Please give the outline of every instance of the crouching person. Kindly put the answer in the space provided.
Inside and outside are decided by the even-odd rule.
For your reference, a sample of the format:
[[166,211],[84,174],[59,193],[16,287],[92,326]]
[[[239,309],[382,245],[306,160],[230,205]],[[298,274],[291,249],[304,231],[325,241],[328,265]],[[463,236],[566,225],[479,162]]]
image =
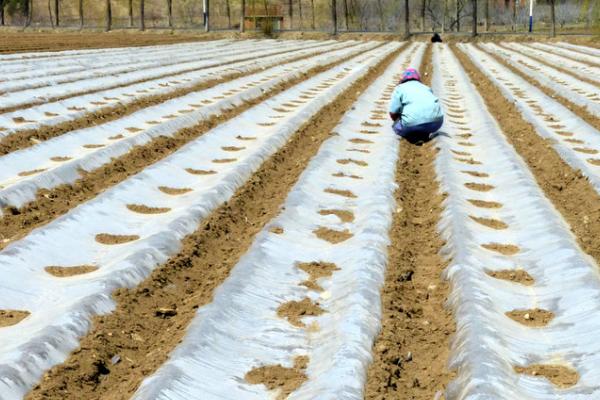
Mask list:
[[391,119],[394,121],[393,126],[395,133],[413,143],[424,142],[432,138],[434,133],[440,129],[443,123],[443,111],[437,98],[429,87],[421,83],[421,79],[417,70],[410,68],[404,72],[400,83],[393,92],[389,111]]

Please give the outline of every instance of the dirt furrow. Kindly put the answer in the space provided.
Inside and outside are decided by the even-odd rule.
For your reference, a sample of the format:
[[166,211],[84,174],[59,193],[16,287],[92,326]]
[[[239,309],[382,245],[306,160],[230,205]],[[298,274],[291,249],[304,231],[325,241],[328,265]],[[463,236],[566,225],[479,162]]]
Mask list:
[[[189,87],[176,90],[168,93],[139,98],[126,105],[118,105],[105,107],[71,121],[66,121],[56,125],[48,126],[20,131],[0,139],[0,156],[35,145],[38,141],[45,141],[71,131],[97,125],[116,120],[140,110],[149,107],[195,92],[207,89],[216,85],[257,72],[263,68],[257,68],[249,71],[229,74],[219,79],[214,79]],[[316,51],[316,53],[293,58],[286,62],[293,62],[312,57],[324,53]]]
[[113,293],[118,307],[111,315],[95,318],[92,331],[82,340],[80,348],[62,365],[55,367],[45,375],[40,384],[28,395],[27,399],[128,399],[144,377],[156,370],[166,359],[173,348],[182,340],[186,327],[194,316],[197,308],[211,301],[213,291],[222,283],[238,260],[250,246],[255,236],[278,212],[280,206],[306,165],[336,125],[339,119],[369,84],[375,80],[393,60],[397,53],[393,53],[299,129],[288,143],[265,163],[229,202],[220,207],[203,222],[197,231],[184,240],[181,252],[155,271],[135,289],[122,289]]
[[255,105],[321,72],[347,61],[353,56],[349,56],[334,63],[314,68],[305,72],[302,77],[290,80],[283,84],[276,85],[274,89],[251,101],[247,101],[241,106],[234,109],[225,111],[202,122],[193,127],[182,129],[172,136],[160,136],[143,145],[134,147],[127,153],[92,171],[80,171],[83,177],[72,184],[64,184],[51,189],[45,189],[39,190],[36,199],[20,208],[12,207],[6,207],[0,222],[3,229],[0,235],[0,249],[26,235],[32,230],[49,222],[80,204],[94,197],[108,188],[121,182],[130,176],[139,172],[150,165],[168,156],[186,144],[202,135],[217,125],[238,115]]
[[[398,207],[393,220],[386,280],[382,293],[383,313],[382,330],[373,347],[374,360],[369,370],[365,398],[369,400],[390,399],[413,399],[432,400],[439,391],[443,391],[453,375],[447,368],[450,340],[455,328],[451,312],[444,307],[449,291],[449,284],[440,277],[447,263],[439,255],[443,242],[437,232],[443,197],[439,192],[433,163],[436,155],[435,143],[429,142],[422,146],[414,146],[404,140],[401,144],[396,176],[399,187],[395,194]],[[422,71],[425,83],[429,84],[431,77],[431,45],[425,55]]]
[[495,59],[496,61],[504,66],[514,73],[539,89],[554,100],[558,102],[569,109],[595,128],[600,130],[600,119],[589,112],[586,107],[575,104],[566,98],[562,96],[560,91],[553,90],[539,83],[539,82],[511,64],[507,62],[501,57],[488,50],[481,46],[477,46],[480,50],[485,52]]
[[574,171],[556,152],[551,145],[537,134],[534,127],[523,119],[517,107],[505,98],[494,84],[472,63],[468,57],[454,46],[453,50],[482,96],[490,112],[494,115],[506,137],[526,163],[536,179],[537,183],[568,223],[582,249],[594,258],[600,266],[600,196],[580,171]]
[[510,47],[505,44],[500,42],[498,45],[506,49],[517,52],[523,55],[531,58],[545,65],[553,68],[565,74],[569,75],[592,85],[598,86],[598,82],[587,78],[584,76],[573,73],[573,71],[556,64],[551,63],[536,55],[522,51],[518,49]]
[[[125,84],[121,84],[103,87],[99,89],[88,90],[62,96],[51,97],[33,101],[29,103],[23,104],[16,106],[0,108],[0,114],[15,111],[50,102],[60,101],[78,96],[82,96],[104,91],[126,87],[132,85],[156,80],[164,78],[176,77],[181,74],[188,73],[205,69],[224,66],[235,63],[252,60],[256,58],[255,54],[250,53],[248,57],[237,59],[234,61],[227,61],[207,67],[182,69],[176,73],[170,72],[158,75],[148,78],[133,80]],[[286,49],[281,51],[271,53],[269,56],[276,56],[294,51],[295,50]]]

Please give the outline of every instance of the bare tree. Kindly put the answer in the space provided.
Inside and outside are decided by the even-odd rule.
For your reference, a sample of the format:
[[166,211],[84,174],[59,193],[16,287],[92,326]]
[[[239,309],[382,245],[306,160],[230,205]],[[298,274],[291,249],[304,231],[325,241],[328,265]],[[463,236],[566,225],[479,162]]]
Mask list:
[[485,20],[485,31],[488,32],[490,28],[491,25],[490,22],[489,4],[489,0],[484,0],[484,4]]
[[128,8],[129,26],[130,28],[133,27],[133,0],[129,0],[128,3]]
[[382,2],[382,0],[377,0],[378,11],[379,13],[380,27],[379,25],[380,31],[382,31],[384,30],[384,12]]
[[444,33],[446,28],[446,22],[448,11],[448,0],[443,0],[444,2],[443,7],[442,26],[442,33]]
[[245,30],[245,22],[246,6],[246,2],[245,0],[241,0],[241,8],[240,27],[240,31],[242,34]]
[[80,29],[83,29],[84,23],[83,1],[84,0],[79,0],[78,3],[78,7],[79,21]]
[[460,19],[461,3],[460,5],[461,0],[456,0],[456,9],[455,7],[456,15],[456,31],[459,32],[460,30]]
[[226,9],[226,13],[228,21],[228,29],[230,29],[232,28],[231,17],[231,11],[230,0],[225,0]]
[[60,23],[59,12],[60,9],[59,0],[54,0],[55,19],[55,26],[58,27],[59,27]]
[[472,14],[472,35],[473,37],[477,36],[477,25],[478,21],[477,14],[477,0],[472,0],[472,9],[473,7]]
[[551,32],[553,38],[554,37],[556,36],[556,24],[555,5],[555,0],[550,0],[551,12],[551,16],[552,34]]
[[425,27],[426,11],[427,1],[425,0],[421,0],[421,26],[420,24],[421,31],[425,31]]
[[345,27],[346,31],[349,31],[349,13],[348,4],[348,0],[344,0],[344,9]]
[[106,5],[105,9],[106,15],[106,25],[105,29],[107,32],[111,30],[112,24],[112,15],[111,2],[110,0],[106,0]]
[[516,0],[512,0],[512,9],[513,13],[512,20],[512,30],[515,31],[516,31],[517,23],[516,25],[517,19],[517,15]]
[[5,24],[5,18],[4,9],[5,3],[4,5],[4,0],[0,0],[0,26],[4,26]]
[[33,12],[33,0],[28,0],[23,4],[25,5],[25,9],[24,11],[26,16],[25,23],[24,27],[28,27],[31,25]]
[[337,35],[337,7],[336,0],[331,0],[331,10],[332,16],[333,30],[333,34],[336,35]]
[[51,26],[53,28],[55,27],[53,17],[51,6],[51,0],[48,0],[47,7],[48,5],[48,14]]
[[145,30],[145,0],[140,0],[140,30],[143,31]]
[[169,28],[171,28],[173,27],[172,16],[172,0],[167,0],[167,8],[168,24]]
[[298,0],[299,8],[300,27],[300,30],[303,30],[304,28],[303,19],[303,15],[302,0]]
[[210,11],[210,5],[209,0],[204,0],[204,17],[205,31],[208,32],[209,32],[210,28],[210,14],[209,9]]
[[288,10],[289,24],[290,30],[293,29],[293,0],[288,0]]
[[406,37],[410,36],[410,29],[409,10],[409,0],[405,0],[405,35]]
[[315,30],[315,7],[314,0],[311,0],[311,29],[314,30]]

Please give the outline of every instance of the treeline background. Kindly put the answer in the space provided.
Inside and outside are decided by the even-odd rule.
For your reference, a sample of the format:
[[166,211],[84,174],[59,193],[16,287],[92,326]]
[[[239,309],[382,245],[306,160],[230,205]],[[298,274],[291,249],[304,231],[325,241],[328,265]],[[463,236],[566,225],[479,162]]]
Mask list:
[[[81,28],[80,8],[83,16],[83,27],[103,29],[196,29],[204,29],[203,0],[0,0],[0,22],[5,25],[39,27],[52,27]],[[529,17],[529,0],[409,0],[409,27],[411,32],[428,31],[446,32],[451,31],[470,32],[472,28],[473,2],[477,2],[478,25],[483,32],[527,32]],[[405,32],[405,0],[336,0],[337,24],[338,31],[379,32]],[[285,16],[281,30],[332,31],[332,0],[246,0],[246,15],[271,13]],[[549,31],[551,23],[551,6],[554,2],[556,28],[559,33],[589,33],[598,29],[600,24],[600,0],[535,0],[534,17],[537,31]],[[209,0],[210,30],[240,29],[241,0]],[[144,19],[140,18],[143,3]]]

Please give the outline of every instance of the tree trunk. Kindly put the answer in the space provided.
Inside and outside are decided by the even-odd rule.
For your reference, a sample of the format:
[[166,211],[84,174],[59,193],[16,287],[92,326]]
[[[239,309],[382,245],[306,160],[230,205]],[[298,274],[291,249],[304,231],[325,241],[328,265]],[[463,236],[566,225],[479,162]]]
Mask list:
[[58,27],[59,27],[60,23],[59,12],[59,0],[55,0],[54,2],[55,18],[55,26]]
[[230,0],[226,0],[226,13],[228,21],[228,29],[230,29],[232,28],[231,17],[231,13]]
[[456,31],[459,32],[460,30],[460,0],[456,0]]
[[336,0],[332,0],[331,3],[332,22],[333,24],[333,35],[337,35],[337,7]]
[[288,11],[289,25],[289,29],[292,30],[293,28],[293,0],[288,0]]
[[29,27],[30,26],[32,22],[33,4],[33,0],[28,0],[24,3],[25,7],[24,11],[26,16],[25,21],[25,27]]
[[128,5],[128,11],[129,23],[129,27],[132,28],[133,26],[133,0],[129,0]]
[[551,8],[551,15],[552,33],[552,37],[555,37],[556,35],[556,27],[555,8],[555,0],[550,0]]
[[242,34],[245,30],[245,22],[246,6],[246,2],[245,0],[241,0],[241,8],[240,27],[240,31]]
[[303,13],[302,4],[302,0],[298,0],[299,4],[299,9],[300,27],[301,32],[304,28],[303,27]]
[[106,25],[105,29],[107,32],[111,30],[112,22],[112,15],[111,2],[110,0],[106,0]]
[[477,6],[477,0],[472,0],[472,5],[473,11],[472,18],[473,22],[472,31],[472,35],[473,37],[477,36],[478,32],[477,31],[478,15],[476,14],[478,13]]
[[409,0],[405,0],[405,36],[408,37],[410,36],[410,28],[409,9]]
[[488,32],[491,26],[490,21],[489,4],[489,0],[484,0],[485,2],[484,10],[485,12],[485,31]]
[[513,31],[516,31],[516,14],[517,16],[516,4],[517,0],[512,0],[513,13],[512,24],[513,25],[512,28]]
[[204,0],[204,16],[205,28],[205,32],[209,32],[210,28],[210,26],[209,22],[210,22],[209,18],[210,12],[209,14],[210,6],[209,0]]
[[167,8],[168,24],[169,28],[173,28],[172,17],[172,0],[167,0]]
[[0,26],[4,26],[5,25],[4,8],[4,0],[0,0]]
[[441,26],[442,33],[445,33],[446,26],[446,22],[448,11],[448,0],[442,0],[444,1],[443,8],[442,27]]
[[421,3],[421,31],[425,32],[425,28],[426,10],[426,0],[422,0]]
[[78,3],[78,7],[79,21],[80,29],[83,29],[84,25],[84,21],[83,4],[83,0],[79,0]]
[[54,23],[52,11],[51,4],[51,0],[48,0],[48,4],[47,2],[48,8],[48,14],[51,26],[54,29],[55,26]]
[[267,0],[263,0],[263,4],[265,12],[265,15],[269,16],[269,12],[268,7]]
[[140,30],[143,31],[145,30],[145,0],[140,0]]
[[380,31],[383,32],[384,28],[384,17],[383,6],[381,0],[378,0],[378,8],[380,20]]
[[344,0],[344,9],[345,27],[346,31],[349,31],[349,13],[348,4],[348,0]]
[[315,11],[314,0],[311,0],[311,28],[314,32],[315,28]]

